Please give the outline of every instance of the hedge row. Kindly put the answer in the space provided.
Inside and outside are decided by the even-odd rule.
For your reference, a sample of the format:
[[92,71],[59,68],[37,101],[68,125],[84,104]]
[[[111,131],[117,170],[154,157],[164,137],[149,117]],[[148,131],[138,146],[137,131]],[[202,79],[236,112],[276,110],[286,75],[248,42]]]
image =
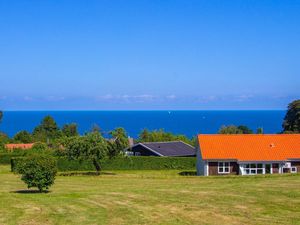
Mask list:
[[17,157],[22,156],[25,154],[15,153],[11,152],[13,153],[0,153],[0,164],[9,164],[11,163],[11,159]]
[[[135,156],[133,157],[117,158],[110,160],[108,160],[102,163],[102,168],[105,170],[160,170],[167,169],[194,170],[196,163],[196,158],[192,157],[149,157]],[[92,163],[88,161],[69,160],[66,158],[58,158],[57,162],[58,170],[61,171],[87,171],[94,170],[94,167]],[[18,160],[22,160],[22,158],[13,158],[11,161],[12,171],[13,171]]]

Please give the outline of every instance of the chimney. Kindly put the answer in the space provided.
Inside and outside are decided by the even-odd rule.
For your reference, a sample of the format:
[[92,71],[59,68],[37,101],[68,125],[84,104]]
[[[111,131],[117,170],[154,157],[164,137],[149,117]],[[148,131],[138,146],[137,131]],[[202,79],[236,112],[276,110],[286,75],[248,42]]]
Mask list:
[[132,139],[129,135],[128,137],[128,142],[130,149],[134,144],[134,142],[133,137]]

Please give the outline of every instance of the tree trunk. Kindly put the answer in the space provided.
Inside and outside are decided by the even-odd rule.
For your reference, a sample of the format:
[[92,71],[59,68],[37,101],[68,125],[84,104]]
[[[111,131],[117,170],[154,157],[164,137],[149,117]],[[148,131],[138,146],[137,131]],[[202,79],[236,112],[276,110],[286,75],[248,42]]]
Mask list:
[[93,162],[94,165],[96,170],[96,175],[100,175],[101,167],[100,162],[99,164],[98,160],[94,159]]

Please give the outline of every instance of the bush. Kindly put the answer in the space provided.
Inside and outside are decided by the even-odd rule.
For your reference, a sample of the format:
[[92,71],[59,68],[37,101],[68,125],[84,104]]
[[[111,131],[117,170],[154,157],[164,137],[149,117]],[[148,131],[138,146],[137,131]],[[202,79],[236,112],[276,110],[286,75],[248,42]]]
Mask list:
[[28,188],[35,187],[37,187],[41,193],[44,189],[48,189],[54,182],[56,173],[57,173],[57,168],[56,161],[53,157],[42,155],[32,155],[30,156],[25,158],[25,157],[20,160],[14,165],[13,166],[14,160],[12,160],[12,167],[15,166],[14,170],[18,173],[22,174],[21,179],[27,184]]

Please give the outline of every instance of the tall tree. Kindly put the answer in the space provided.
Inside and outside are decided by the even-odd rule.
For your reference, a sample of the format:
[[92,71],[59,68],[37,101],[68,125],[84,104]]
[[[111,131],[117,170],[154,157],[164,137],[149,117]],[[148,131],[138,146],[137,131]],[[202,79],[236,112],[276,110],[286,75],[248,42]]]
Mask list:
[[83,136],[79,136],[68,138],[65,144],[65,150],[70,159],[89,160],[91,160],[95,168],[97,175],[99,175],[101,170],[101,161],[107,157],[108,146],[107,142],[102,136],[99,132],[94,132],[92,133],[88,133],[87,135]]
[[0,111],[0,123],[1,123],[3,116],[3,111]]
[[41,122],[41,124],[36,127],[33,132],[34,137],[39,141],[47,141],[52,140],[61,136],[61,134],[60,130],[55,121],[51,116],[46,116]]
[[300,99],[292,102],[288,105],[288,109],[286,114],[282,125],[284,134],[285,133],[300,133]]
[[111,142],[109,142],[109,149],[108,154],[110,158],[112,158],[122,153],[124,149],[128,147],[129,145],[127,134],[124,128],[120,127],[110,131],[110,134],[112,137],[113,138]]
[[66,124],[62,127],[62,131],[63,135],[65,135],[67,137],[77,136],[79,135],[77,127],[77,124],[76,123],[72,123],[70,124]]

